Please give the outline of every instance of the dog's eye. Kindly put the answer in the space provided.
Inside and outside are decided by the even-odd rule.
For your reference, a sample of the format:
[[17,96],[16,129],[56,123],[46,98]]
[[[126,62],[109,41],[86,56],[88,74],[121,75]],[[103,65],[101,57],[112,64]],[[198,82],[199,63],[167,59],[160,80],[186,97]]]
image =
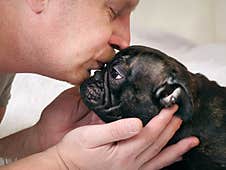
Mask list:
[[112,68],[111,73],[111,77],[116,80],[119,80],[123,78],[123,77],[116,69]]

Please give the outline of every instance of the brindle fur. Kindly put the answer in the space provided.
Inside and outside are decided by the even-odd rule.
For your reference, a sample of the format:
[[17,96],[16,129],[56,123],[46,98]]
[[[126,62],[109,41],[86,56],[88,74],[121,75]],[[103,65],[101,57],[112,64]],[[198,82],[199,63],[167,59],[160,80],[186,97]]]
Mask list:
[[[168,144],[175,143],[184,137],[193,136],[197,136],[201,141],[200,145],[185,155],[184,160],[164,169],[180,170],[178,169],[189,170],[221,170],[226,169],[226,88],[218,85],[215,81],[211,81],[201,74],[194,74],[188,71],[186,67],[174,59],[159,51],[154,49],[142,46],[132,46],[118,53],[113,61],[107,64],[107,66],[83,83],[81,87],[81,94],[85,104],[91,109],[95,111],[105,122],[109,122],[128,117],[137,117],[141,119],[144,125],[164,107],[168,107],[174,104],[173,100],[169,102],[159,102],[166,96],[170,94],[179,87],[181,89],[180,94],[176,99],[175,103],[179,104],[179,109],[176,114],[184,120],[182,126]],[[119,65],[124,77],[120,80],[116,80],[112,78],[113,73],[113,68]],[[160,96],[157,95],[157,91],[162,87],[164,89]]]

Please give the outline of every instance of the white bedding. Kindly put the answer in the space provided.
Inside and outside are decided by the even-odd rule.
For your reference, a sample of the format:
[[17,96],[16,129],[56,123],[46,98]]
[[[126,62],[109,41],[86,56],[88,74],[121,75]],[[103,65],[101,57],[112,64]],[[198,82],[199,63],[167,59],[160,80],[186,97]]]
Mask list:
[[135,44],[141,44],[149,46],[161,50],[171,56],[175,58],[185,65],[191,72],[196,73],[201,73],[207,76],[210,80],[215,80],[221,85],[226,86],[226,44],[215,43],[198,45],[176,35],[171,33],[161,32],[144,32],[135,30],[137,31],[133,40]]
[[[18,74],[14,82],[12,89],[12,97],[9,103],[6,115],[0,127],[0,137],[1,137],[19,130],[32,125],[38,120],[41,112],[45,106],[49,103],[62,91],[70,86],[69,84],[44,77],[38,75],[28,74]],[[166,33],[155,32],[142,34],[141,32],[136,32],[133,39],[132,44],[140,44],[150,46],[161,50],[170,55],[175,57],[185,65],[187,66],[190,71],[194,72],[198,72],[202,73],[211,79],[217,80],[219,84],[226,86],[226,44],[215,44],[197,45],[182,38],[176,36],[172,34]]]

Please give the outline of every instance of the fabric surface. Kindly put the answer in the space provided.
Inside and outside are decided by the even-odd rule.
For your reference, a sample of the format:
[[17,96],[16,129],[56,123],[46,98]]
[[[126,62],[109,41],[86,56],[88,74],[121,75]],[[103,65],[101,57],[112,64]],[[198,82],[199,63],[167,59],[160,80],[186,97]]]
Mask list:
[[4,73],[0,74],[0,107],[5,107],[7,105],[11,95],[10,93],[11,87],[15,74],[2,74]]

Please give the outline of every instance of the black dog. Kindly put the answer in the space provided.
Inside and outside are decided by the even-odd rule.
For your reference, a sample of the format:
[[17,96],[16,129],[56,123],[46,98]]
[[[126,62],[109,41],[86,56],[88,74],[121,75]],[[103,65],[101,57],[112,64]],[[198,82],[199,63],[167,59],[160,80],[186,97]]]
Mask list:
[[102,120],[109,122],[123,118],[134,117],[140,118],[144,125],[164,107],[168,107],[176,103],[180,106],[176,114],[183,119],[183,125],[173,138],[169,143],[174,143],[181,139],[192,135],[196,136],[200,139],[201,143],[198,147],[186,154],[183,161],[173,165],[166,169],[201,170],[221,170],[226,169],[226,88],[219,86],[215,81],[211,81],[201,74],[194,74],[188,71],[185,66],[174,59],[157,50],[141,46],[133,46],[119,52],[113,60],[99,71],[96,71],[94,75],[85,81],[80,88],[82,97],[86,105],[97,113]]

